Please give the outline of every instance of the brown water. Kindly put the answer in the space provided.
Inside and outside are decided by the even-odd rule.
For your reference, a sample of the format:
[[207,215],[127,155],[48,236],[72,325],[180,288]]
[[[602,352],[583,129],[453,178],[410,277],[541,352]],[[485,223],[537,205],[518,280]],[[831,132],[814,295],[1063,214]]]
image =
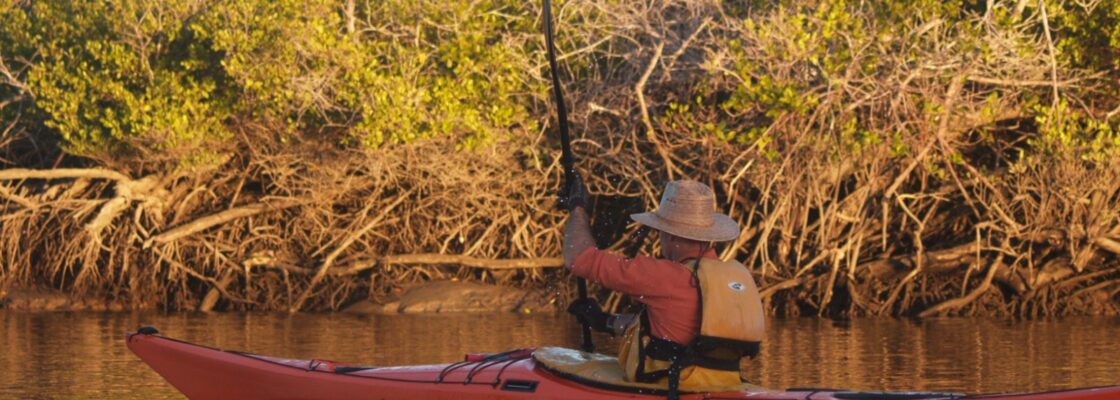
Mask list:
[[[155,325],[166,335],[217,347],[295,358],[322,358],[376,365],[452,362],[467,352],[489,352],[524,346],[562,345],[576,346],[578,328],[567,315],[528,315],[504,314],[416,316],[362,316],[335,314],[229,314],[19,313],[0,310],[0,398],[103,398],[126,399],[181,398],[176,391],[123,347],[123,333],[142,325]],[[809,386],[873,390],[943,390],[973,392],[1033,391],[1120,383],[1120,318],[1078,318],[1042,321],[1009,321],[978,319],[908,320],[870,319],[839,323],[818,319],[770,320],[762,357],[752,362],[748,377],[754,382],[773,388]],[[596,337],[602,348],[612,350],[615,345],[605,337]]]

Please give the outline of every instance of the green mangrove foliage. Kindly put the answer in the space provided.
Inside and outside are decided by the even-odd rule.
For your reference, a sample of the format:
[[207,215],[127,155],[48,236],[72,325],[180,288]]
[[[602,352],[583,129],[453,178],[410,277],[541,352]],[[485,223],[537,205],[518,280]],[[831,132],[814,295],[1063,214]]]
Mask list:
[[[408,284],[439,279],[468,279],[522,286],[548,286],[564,279],[556,266],[562,214],[550,209],[558,173],[538,1],[146,0],[92,2],[16,0],[0,3],[0,160],[8,169],[0,171],[0,286],[49,286],[115,299],[134,307],[259,309],[334,309],[360,298],[389,299]],[[777,314],[882,315],[1116,313],[1120,286],[1120,164],[1120,3],[1113,1],[834,0],[654,1],[565,0],[555,2],[560,60],[576,136],[574,145],[599,204],[600,245],[621,248],[627,212],[653,206],[666,179],[690,178],[708,182],[718,193],[720,207],[744,225],[744,235],[722,248],[723,255],[745,261],[759,278],[770,311]],[[622,308],[627,302],[613,295],[605,303]]]
[[349,10],[337,1],[199,1],[177,2],[132,0],[117,2],[6,2],[0,14],[6,23],[0,36],[3,55],[10,65],[28,64],[19,78],[34,97],[29,103],[38,113],[22,122],[60,136],[68,153],[102,159],[124,159],[137,154],[190,162],[212,162],[229,149],[228,143],[239,122],[250,120],[274,128],[281,139],[297,133],[319,135],[327,142],[351,143],[369,148],[426,138],[452,136],[468,149],[491,142],[518,129],[535,129],[537,122],[530,117],[531,93],[542,90],[523,70],[535,45],[509,39],[513,36],[535,34],[535,24],[524,3],[508,1],[444,4],[436,2],[373,2]]

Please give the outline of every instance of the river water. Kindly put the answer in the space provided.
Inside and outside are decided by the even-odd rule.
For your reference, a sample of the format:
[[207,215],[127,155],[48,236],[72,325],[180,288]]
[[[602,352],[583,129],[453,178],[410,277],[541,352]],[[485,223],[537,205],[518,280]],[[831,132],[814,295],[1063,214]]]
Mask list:
[[[457,361],[465,352],[494,352],[517,347],[550,345],[573,347],[578,343],[578,326],[564,314],[478,314],[402,316],[331,314],[298,314],[23,313],[0,310],[0,398],[36,399],[85,398],[142,399],[183,397],[125,348],[122,334],[143,325],[155,325],[165,335],[216,347],[294,358],[318,358],[372,365],[396,365]],[[772,388],[813,386],[862,390],[920,390],[982,392],[1029,391],[1120,384],[1120,319],[1098,317],[1035,321],[972,319],[938,319],[934,320],[864,319],[841,323],[812,318],[770,320],[762,355],[751,363],[747,376],[751,381]],[[617,343],[605,336],[596,336],[599,347],[612,353]]]

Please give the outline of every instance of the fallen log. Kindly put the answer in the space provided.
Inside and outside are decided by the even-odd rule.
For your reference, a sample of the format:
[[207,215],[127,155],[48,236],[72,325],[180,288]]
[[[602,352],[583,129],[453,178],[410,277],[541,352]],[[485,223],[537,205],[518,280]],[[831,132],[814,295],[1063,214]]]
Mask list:
[[119,172],[107,169],[99,168],[88,168],[84,169],[66,168],[52,169],[46,170],[13,168],[15,169],[8,169],[0,170],[0,180],[49,179],[105,179],[117,181],[131,181],[132,179],[125,175]]
[[193,234],[230,221],[259,214],[263,212],[286,209],[302,203],[291,201],[289,202],[267,203],[259,203],[235,208],[202,217],[176,227],[152,237],[144,242],[143,248],[147,249],[154,244],[168,243]]
[[[529,258],[495,259],[482,258],[463,255],[424,253],[417,254],[403,254],[361,259],[351,263],[346,268],[332,268],[325,274],[332,276],[342,276],[353,275],[383,265],[434,265],[459,266],[495,270],[547,268],[558,268],[563,266],[563,259],[559,257]],[[318,269],[308,268],[277,260],[258,259],[245,263],[250,267],[260,267],[281,269],[298,275],[312,275],[317,273]]]
[[[922,253],[922,264],[928,272],[940,272],[945,267],[955,267],[962,263],[965,257],[974,257],[980,244],[976,242],[971,242],[949,248],[929,251]],[[881,280],[886,280],[919,264],[916,255],[906,255],[887,259],[868,262],[861,264],[858,268],[867,269],[869,277]]]
[[399,264],[408,265],[454,265],[495,270],[508,269],[555,268],[563,266],[563,259],[559,257],[536,258],[496,259],[481,258],[462,255],[434,254],[405,254],[380,257],[376,259],[352,263],[350,267],[344,270],[343,274],[352,274],[381,265]]

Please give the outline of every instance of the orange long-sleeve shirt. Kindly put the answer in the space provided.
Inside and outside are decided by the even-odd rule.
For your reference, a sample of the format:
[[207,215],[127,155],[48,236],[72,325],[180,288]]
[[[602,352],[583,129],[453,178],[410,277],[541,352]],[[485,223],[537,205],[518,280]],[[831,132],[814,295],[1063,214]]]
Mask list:
[[[590,248],[581,253],[572,264],[572,273],[611,289],[633,297],[647,307],[652,335],[681,344],[688,344],[699,332],[699,302],[696,284],[691,271],[682,264],[668,260],[643,256],[627,259],[596,248]],[[703,256],[707,258],[718,258],[714,250],[708,250]],[[685,258],[686,262],[694,262],[695,255]]]

